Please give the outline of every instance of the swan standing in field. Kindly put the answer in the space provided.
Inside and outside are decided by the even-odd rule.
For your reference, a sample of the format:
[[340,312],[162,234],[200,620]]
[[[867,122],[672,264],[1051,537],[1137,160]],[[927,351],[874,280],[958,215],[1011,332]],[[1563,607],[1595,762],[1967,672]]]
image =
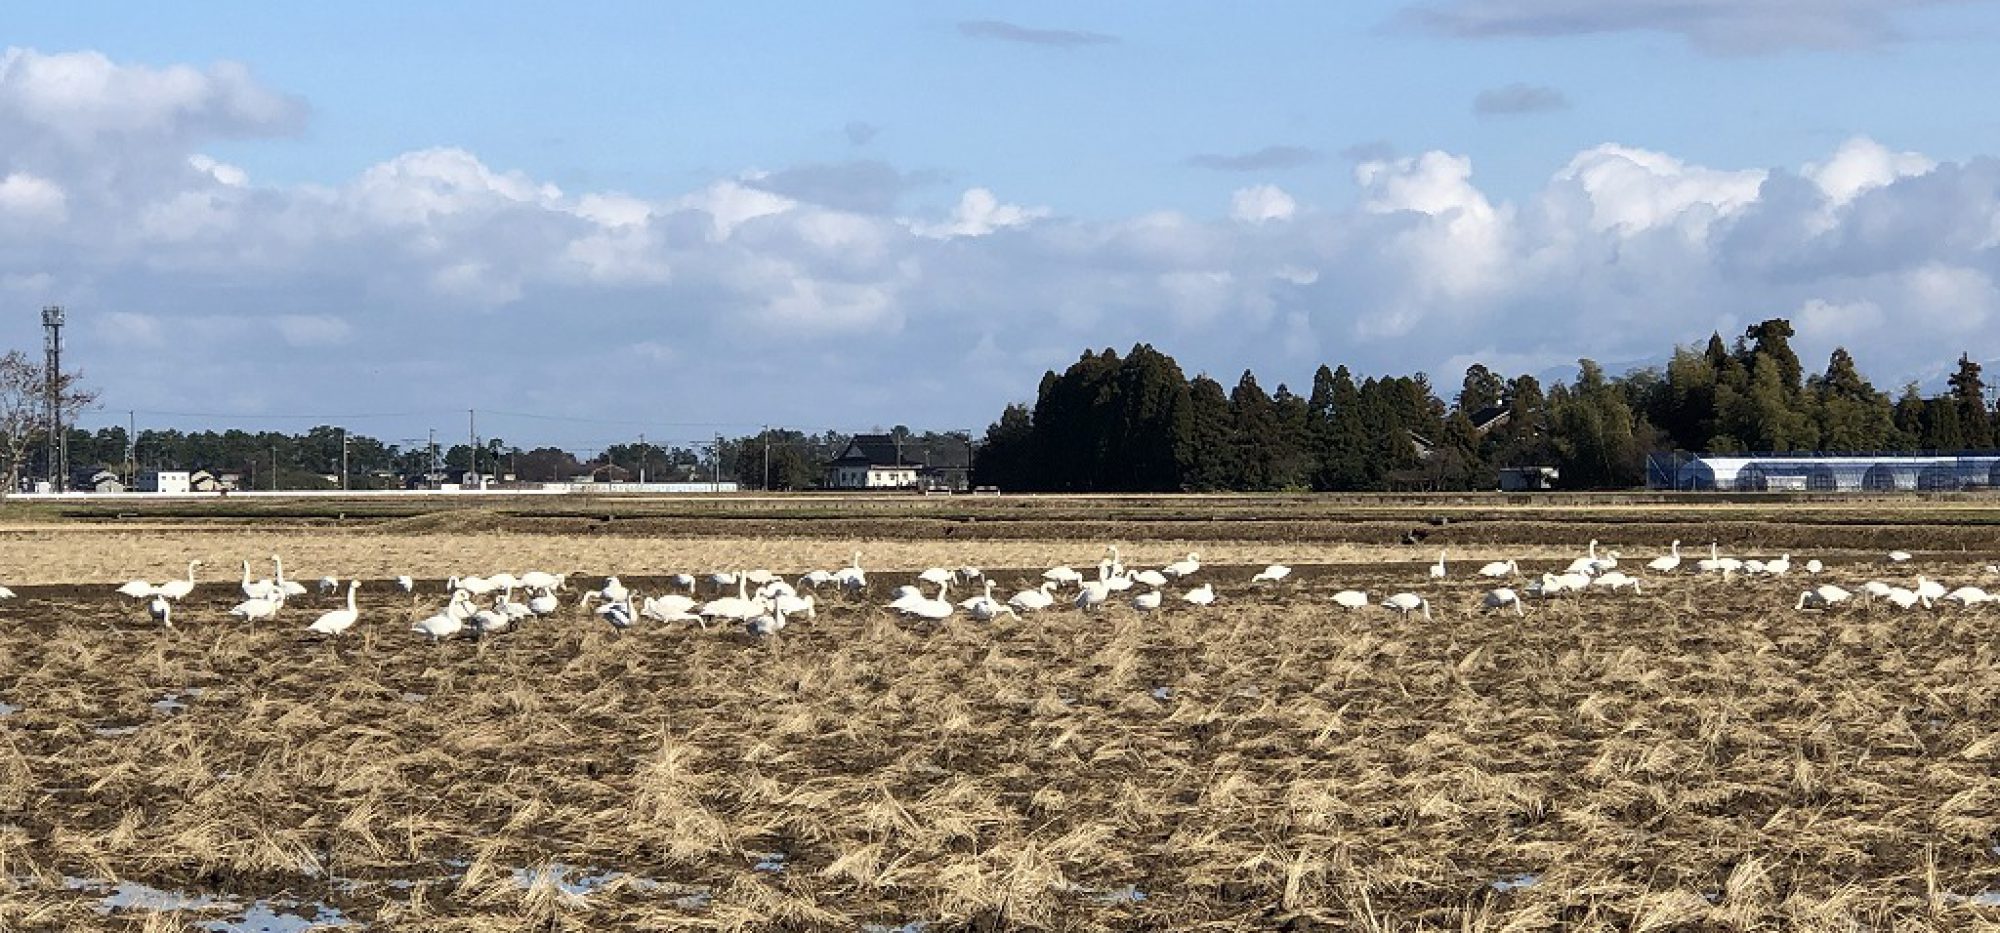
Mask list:
[[703,617],[735,620],[743,620],[761,611],[763,607],[748,597],[746,578],[736,574],[737,595],[721,597],[702,605],[698,611]]
[[1007,603],[1018,612],[1029,612],[1047,608],[1054,603],[1053,591],[1057,585],[1055,581],[1046,581],[1038,588],[1022,590],[1014,595]]
[[331,576],[323,576],[317,583],[318,594],[322,596],[329,595],[337,590],[339,584],[337,579]]
[[1284,565],[1272,564],[1252,577],[1250,581],[1253,584],[1264,582],[1279,582],[1287,578],[1292,572],[1291,568]]
[[1212,583],[1205,583],[1200,586],[1185,592],[1181,597],[1185,602],[1199,606],[1207,606],[1213,604],[1216,598]]
[[1913,589],[1919,596],[1929,600],[1936,600],[1942,598],[1946,593],[1946,589],[1943,584],[1929,579],[1925,576],[1919,575],[1917,579],[1917,586]]
[[1351,610],[1366,607],[1369,603],[1369,598],[1366,592],[1349,589],[1345,589],[1335,593],[1330,597],[1332,602],[1346,609]]
[[1898,550],[1887,553],[1887,559],[1894,563],[1903,563],[1912,560],[1913,555],[1906,551]]
[[1157,589],[1166,586],[1169,581],[1168,577],[1161,572],[1148,569],[1140,571],[1129,576],[1136,583]]
[[1512,559],[1507,560],[1490,562],[1481,567],[1479,571],[1480,576],[1491,578],[1504,578],[1519,575],[1518,563]]
[[1108,600],[1111,590],[1104,580],[1082,582],[1074,602],[1077,609],[1087,612],[1092,612],[1098,609]]
[[283,561],[281,555],[273,554],[271,558],[275,566],[275,582],[285,598],[305,595],[308,591],[304,586],[294,581],[285,580]]
[[854,592],[865,589],[867,585],[866,574],[861,565],[861,553],[857,550],[852,557],[850,565],[836,572],[834,581],[843,591]]
[[[157,586],[145,580],[132,580],[122,585],[115,591],[119,594],[136,600],[149,598],[157,593]],[[248,581],[248,565],[245,561],[245,580]]]
[[816,599],[811,595],[800,596],[794,593],[778,593],[769,597],[772,606],[786,616],[803,616],[809,619],[816,619]]
[[411,576],[405,575],[401,575],[395,578],[395,584],[398,590],[406,594],[413,594],[415,590],[415,581]]
[[356,591],[358,587],[358,581],[350,581],[347,590],[347,608],[331,611],[324,614],[307,628],[310,631],[328,636],[336,636],[348,630],[358,619],[358,610],[356,604]]
[[1782,576],[1788,574],[1791,568],[1792,561],[1790,553],[1785,553],[1779,559],[1765,562],[1764,571],[1768,575]]
[[252,580],[249,560],[243,560],[241,590],[248,600],[266,599],[282,601],[284,597],[282,588],[273,580]]
[[1594,574],[1597,570],[1598,558],[1596,552],[1598,541],[1592,538],[1587,544],[1587,555],[1573,559],[1566,569],[1569,572],[1578,572],[1588,574]]
[[1428,574],[1431,579],[1441,579],[1445,578],[1447,574],[1446,559],[1446,550],[1441,549],[1439,557],[1436,563],[1428,568]]
[[600,599],[610,602],[616,602],[625,601],[630,594],[628,588],[621,582],[617,576],[610,576],[599,590],[586,592],[581,598],[579,605],[586,606],[593,600]]
[[936,585],[947,584],[954,581],[954,573],[942,567],[930,567],[921,572],[918,576],[919,581]]
[[630,600],[629,592],[625,600],[604,602],[595,609],[595,614],[621,633],[632,625],[637,617]]
[[1166,576],[1178,580],[1194,574],[1200,570],[1200,558],[1198,552],[1190,552],[1184,559],[1172,562],[1165,566],[1162,571]]
[[833,572],[822,570],[812,570],[800,576],[797,586],[815,589],[834,582],[835,576]]
[[543,571],[529,571],[522,574],[516,582],[522,588],[530,590],[545,590],[552,593],[563,589],[566,584],[567,574],[553,574]]
[[191,593],[196,584],[195,579],[195,568],[201,566],[202,562],[198,560],[189,561],[187,569],[187,576],[183,579],[174,579],[161,584],[155,591],[157,595],[171,600],[178,601]]
[[1921,603],[1924,609],[1932,608],[1931,600],[1909,589],[1901,587],[1891,587],[1884,598],[1893,605],[1901,609],[1909,609]]
[[1427,621],[1431,619],[1431,614],[1428,600],[1411,593],[1405,592],[1386,597],[1381,603],[1383,607],[1407,616],[1410,612],[1421,609],[1423,617]]
[[753,636],[772,636],[783,630],[787,624],[785,610],[774,605],[768,613],[744,620],[746,633]]
[[1670,546],[1670,554],[1656,558],[1647,565],[1647,569],[1660,573],[1670,573],[1676,570],[1682,562],[1680,551],[1680,540],[1674,540]]
[[1847,601],[1851,598],[1852,594],[1843,588],[1830,584],[1824,584],[1802,592],[1794,610],[1819,609],[1823,610]]
[[1489,591],[1482,599],[1482,606],[1488,610],[1502,609],[1510,607],[1520,616],[1525,615],[1518,594],[1511,588],[1501,587]]

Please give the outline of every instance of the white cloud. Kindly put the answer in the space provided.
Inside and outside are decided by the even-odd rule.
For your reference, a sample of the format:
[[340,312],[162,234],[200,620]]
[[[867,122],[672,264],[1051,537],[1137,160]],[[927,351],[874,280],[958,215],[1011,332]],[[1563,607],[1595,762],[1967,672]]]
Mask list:
[[[1353,206],[1307,203],[1272,185],[1241,188],[1207,217],[1160,209],[1092,220],[1006,202],[986,187],[968,187],[948,210],[899,221],[876,200],[796,199],[751,182],[778,176],[740,173],[681,191],[570,191],[457,148],[415,150],[322,185],[270,185],[201,153],[217,138],[283,126],[287,99],[228,69],[140,69],[84,57],[69,64],[112,76],[125,90],[84,90],[83,118],[24,117],[17,99],[52,100],[44,84],[1,72],[0,185],[0,285],[24,304],[64,302],[78,323],[72,353],[104,386],[108,403],[231,384],[246,407],[316,412],[336,390],[344,404],[403,411],[411,384],[446,408],[560,406],[583,417],[643,419],[686,407],[707,422],[985,424],[1006,399],[1032,396],[1041,367],[1066,365],[1078,350],[1150,341],[1198,372],[1257,370],[1267,383],[1305,384],[1318,353],[1363,373],[1429,371],[1444,386],[1468,360],[1533,373],[1587,354],[1613,364],[1659,358],[1671,345],[1789,311],[1806,357],[1846,342],[1879,385],[1924,373],[1975,344],[2000,317],[2000,159],[1940,162],[1859,139],[1793,170],[1701,166],[1670,154],[1608,144],[1574,154],[1539,191],[1508,201],[1481,188],[1471,156],[1443,151],[1361,161],[1353,175]],[[604,355],[646,372],[642,381],[599,376]],[[355,382],[357,368],[394,376]]]
[[0,179],[0,224],[61,223],[67,218],[68,197],[61,186],[50,180],[21,172],[13,172]]
[[970,188],[963,193],[957,206],[948,220],[939,224],[911,223],[911,230],[921,236],[942,238],[983,236],[1002,229],[1023,226],[1050,214],[1047,208],[1030,208],[1000,202],[993,192],[984,188]]
[[1889,184],[1900,178],[1924,175],[1937,167],[1935,162],[1917,152],[1896,152],[1867,137],[1856,137],[1845,142],[1827,162],[1807,164],[1802,173],[1820,187],[1834,207],[1844,205],[1864,192]]
[[1666,154],[1605,143],[1578,155],[1556,177],[1557,183],[1573,183],[1585,191],[1592,209],[1590,223],[1595,230],[1616,229],[1627,234],[1672,224],[1684,224],[1692,235],[1703,236],[1714,219],[1740,210],[1755,201],[1767,173],[1759,170],[1722,171],[1687,165]]
[[1296,211],[1296,201],[1282,189],[1274,185],[1265,184],[1239,189],[1231,197],[1231,218],[1243,223],[1258,224],[1291,218]]

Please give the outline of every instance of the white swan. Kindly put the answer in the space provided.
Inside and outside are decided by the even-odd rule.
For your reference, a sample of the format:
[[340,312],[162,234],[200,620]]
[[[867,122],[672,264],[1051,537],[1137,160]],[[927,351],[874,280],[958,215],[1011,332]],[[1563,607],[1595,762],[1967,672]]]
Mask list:
[[1806,573],[1816,575],[1820,573],[1824,570],[1824,566],[1820,560],[1816,559],[1809,559],[1804,566]]
[[1995,601],[1995,597],[1978,587],[1970,586],[1962,586],[1940,597],[1940,601],[1968,608],[1983,603]]
[[466,626],[461,619],[447,611],[441,610],[437,613],[414,623],[411,628],[411,632],[428,637],[433,642],[459,634]]
[[1647,565],[1647,569],[1660,573],[1670,573],[1676,570],[1682,562],[1680,551],[1680,540],[1674,540],[1670,547],[1670,554],[1656,558]]
[[595,614],[621,633],[632,625],[638,615],[634,612],[629,593],[624,601],[607,601],[595,608]]
[[734,575],[738,589],[737,595],[718,598],[702,605],[697,612],[704,617],[737,620],[746,619],[762,611],[763,607],[756,601],[749,598],[747,589],[748,579],[740,575]]
[[1502,578],[1514,576],[1519,574],[1518,564],[1514,559],[1489,562],[1480,568],[1479,575],[1490,578]]
[[1489,610],[1502,609],[1510,607],[1520,616],[1525,614],[1518,595],[1512,588],[1502,587],[1488,591],[1482,599],[1482,606]]
[[1591,539],[1588,543],[1586,556],[1573,559],[1567,567],[1565,572],[1592,574],[1596,572],[1598,561],[1596,550],[1598,543],[1596,539]]
[[666,578],[671,586],[685,588],[691,594],[695,593],[697,586],[697,579],[691,574],[683,572],[672,574]]
[[348,630],[358,619],[358,610],[356,604],[356,591],[358,587],[358,580],[349,582],[347,590],[347,608],[331,611],[324,614],[308,627],[309,631],[328,636],[336,636]]
[[566,584],[567,574],[558,575],[542,571],[529,571],[522,574],[517,581],[522,588],[533,590],[546,590],[551,592],[560,591]]
[[1331,601],[1338,605],[1350,610],[1366,607],[1369,603],[1369,598],[1366,592],[1348,589],[1332,594]]
[[970,605],[963,607],[978,621],[990,621],[1001,615],[1011,615],[1018,619],[1018,614],[1011,604],[994,599],[992,595],[994,581],[987,579],[985,583],[985,594],[970,601]]
[[284,604],[282,600],[275,599],[253,598],[241,602],[229,610],[229,615],[243,621],[252,622],[261,621],[275,617]]
[[[132,580],[118,587],[116,593],[134,599],[143,599],[156,595],[157,589],[156,585],[144,580]],[[245,579],[248,580],[248,565],[245,561]]]
[[12,590],[4,586],[0,586],[0,600],[14,599],[17,595]]
[[328,595],[337,590],[339,584],[337,579],[331,576],[323,576],[317,583],[317,588],[320,595]]
[[1272,564],[1252,577],[1250,582],[1254,584],[1262,582],[1278,582],[1287,578],[1292,572],[1291,568],[1284,565]]
[[1615,591],[1629,587],[1635,595],[1641,593],[1640,581],[1620,571],[1613,570],[1595,578],[1591,585]]
[[800,596],[793,593],[780,593],[769,597],[772,606],[786,616],[803,616],[809,619],[816,619],[816,599],[811,595]]
[[1447,574],[1446,559],[1446,549],[1441,549],[1439,557],[1436,563],[1428,568],[1428,574],[1431,579],[1441,579],[1445,578]]
[[784,610],[774,605],[768,613],[744,620],[746,633],[755,636],[772,636],[783,630],[787,624]]
[[921,572],[918,576],[919,581],[934,584],[945,584],[953,581],[954,577],[953,572],[941,567],[930,567]]
[[1205,583],[1200,586],[1185,592],[1181,597],[1185,602],[1199,606],[1207,606],[1213,604],[1216,598],[1212,583]]
[[1200,556],[1198,552],[1190,552],[1184,559],[1172,562],[1165,566],[1162,571],[1165,575],[1177,580],[1194,574],[1200,570]]
[[1785,553],[1779,559],[1766,562],[1764,568],[1766,574],[1781,576],[1789,574],[1792,562],[1790,553]]
[[1946,589],[1943,584],[1929,579],[1920,574],[1917,578],[1917,584],[1914,590],[1919,596],[1932,600],[1942,598],[1946,593]]
[[1824,584],[1802,592],[1794,610],[1823,609],[1848,601],[1852,596],[1850,592],[1840,587],[1830,584]]
[[275,581],[286,598],[305,595],[308,589],[295,581],[289,581],[285,579],[282,557],[274,553],[271,557],[275,566]]
[[867,585],[866,573],[861,564],[861,553],[857,550],[853,555],[849,566],[835,572],[835,581],[843,591],[853,592],[865,589]]
[[1053,591],[1057,585],[1055,581],[1046,581],[1038,588],[1022,590],[1008,600],[1008,604],[1019,612],[1028,612],[1049,608],[1054,602]]
[[198,560],[189,561],[187,569],[187,576],[183,579],[177,579],[165,582],[155,589],[157,594],[171,600],[178,601],[191,593],[196,584],[195,579],[195,568],[201,566],[202,562]]
[[1424,619],[1431,620],[1431,611],[1427,600],[1412,593],[1405,592],[1392,595],[1384,599],[1381,604],[1386,608],[1406,616],[1412,611],[1421,609]]
[[284,597],[283,590],[274,580],[252,580],[249,560],[243,560],[242,565],[242,577],[241,590],[247,599],[273,599],[282,601]]
[[1154,588],[1160,588],[1167,585],[1169,578],[1164,574],[1158,571],[1147,569],[1130,575],[1131,579],[1139,584]]
[[834,582],[836,576],[833,572],[822,570],[812,570],[800,576],[798,586],[815,589]]
[[1134,609],[1141,612],[1151,612],[1159,609],[1164,599],[1160,590],[1155,589],[1135,596],[1131,602]]
[[401,575],[395,578],[395,586],[402,592],[408,594],[414,593],[415,587],[415,581],[411,576],[405,575]]
[[1893,605],[1899,608],[1907,610],[1921,603],[1926,610],[1932,608],[1931,600],[1909,589],[1901,587],[1891,587],[1884,598]]
[[948,599],[949,579],[939,584],[939,592],[935,598],[919,600],[905,606],[902,612],[907,615],[934,621],[940,621],[949,617],[955,612],[956,608]]
[[1908,551],[1896,550],[1888,553],[1887,556],[1888,560],[1895,563],[1901,563],[1910,561],[1913,556]]
[[559,600],[550,589],[535,589],[531,588],[532,594],[526,604],[530,613],[538,617],[546,617],[558,611],[560,604]]
[[1060,585],[1080,585],[1084,580],[1083,574],[1067,565],[1061,565],[1042,572],[1042,577],[1046,581]]
[[1090,613],[1100,608],[1109,598],[1111,590],[1104,580],[1082,582],[1074,602],[1075,608]]

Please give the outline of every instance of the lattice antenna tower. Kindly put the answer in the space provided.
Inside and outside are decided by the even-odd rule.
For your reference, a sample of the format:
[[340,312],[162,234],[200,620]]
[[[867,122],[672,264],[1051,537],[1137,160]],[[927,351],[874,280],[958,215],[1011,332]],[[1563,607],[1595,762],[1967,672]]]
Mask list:
[[47,463],[51,490],[61,492],[67,489],[67,436],[62,424],[62,331],[65,321],[64,309],[59,306],[46,306],[41,313],[45,334],[45,398],[48,433]]

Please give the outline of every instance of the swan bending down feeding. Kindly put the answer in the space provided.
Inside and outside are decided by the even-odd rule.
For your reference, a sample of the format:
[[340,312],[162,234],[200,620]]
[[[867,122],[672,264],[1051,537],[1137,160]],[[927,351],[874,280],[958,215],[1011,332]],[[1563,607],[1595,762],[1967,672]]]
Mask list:
[[1028,612],[1047,608],[1055,603],[1052,592],[1057,585],[1056,581],[1047,580],[1038,588],[1022,590],[1009,599],[1008,604],[1018,612]]
[[1347,589],[1334,593],[1331,598],[1332,602],[1346,609],[1351,610],[1366,607],[1369,603],[1369,598],[1366,592]]
[[1406,616],[1412,611],[1421,609],[1424,619],[1431,620],[1431,614],[1427,600],[1412,593],[1404,592],[1387,597],[1381,602],[1384,607],[1400,613]]
[[1794,610],[1826,609],[1847,601],[1853,596],[1850,592],[1840,587],[1830,584],[1824,584],[1802,592]]
[[1283,580],[1291,574],[1291,568],[1285,565],[1271,564],[1251,578],[1251,584],[1263,582],[1278,582]]
[[148,606],[149,615],[156,621],[161,623],[164,627],[172,629],[171,615],[172,603],[163,595],[155,595]]
[[1518,616],[1524,615],[1519,596],[1512,588],[1501,587],[1491,590],[1482,598],[1482,606],[1488,610],[1501,609],[1511,606]]
[[283,601],[276,599],[253,598],[241,602],[232,608],[228,614],[243,621],[259,621],[274,618],[283,605]]
[[327,636],[337,636],[350,628],[359,619],[355,593],[358,587],[358,581],[350,581],[347,590],[347,608],[332,611],[324,614],[311,625],[307,630]]
[[1197,606],[1205,606],[1210,605],[1215,601],[1216,597],[1212,584],[1205,583],[1201,586],[1190,590],[1181,596],[1184,601]]

